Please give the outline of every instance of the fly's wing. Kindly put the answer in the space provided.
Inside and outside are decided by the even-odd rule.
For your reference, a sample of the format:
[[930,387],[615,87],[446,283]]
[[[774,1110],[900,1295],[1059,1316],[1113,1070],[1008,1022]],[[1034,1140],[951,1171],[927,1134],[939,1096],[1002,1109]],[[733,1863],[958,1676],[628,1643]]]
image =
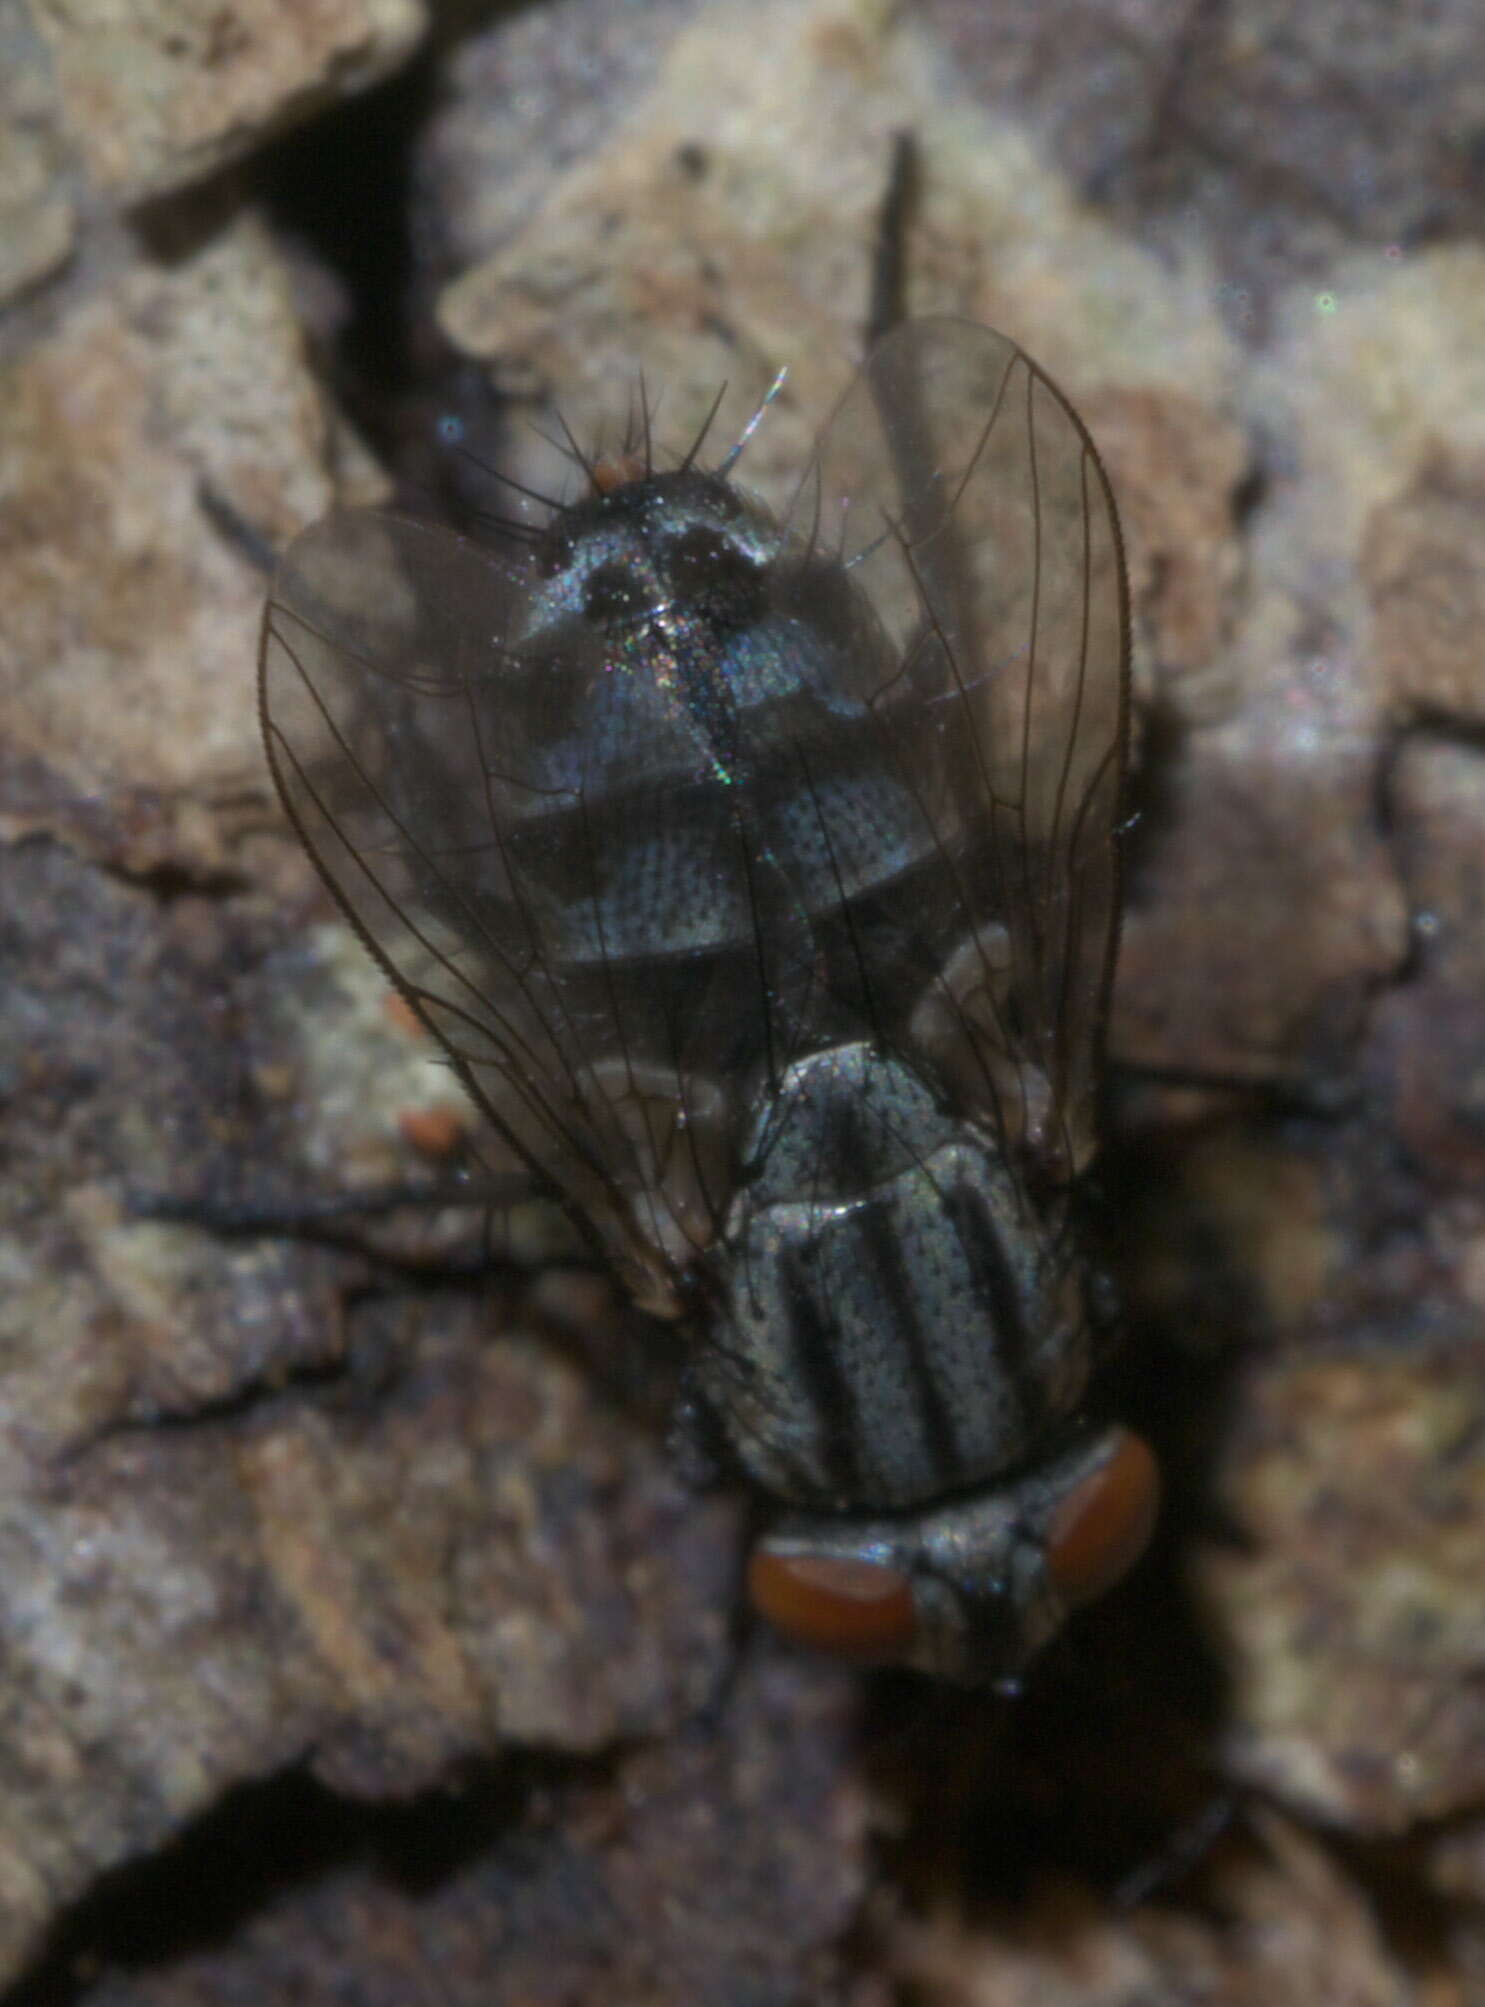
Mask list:
[[627,903],[605,858],[600,819],[606,788],[643,738],[643,720],[620,715],[590,733],[589,696],[624,693],[576,639],[563,660],[526,661],[516,645],[530,599],[523,567],[445,529],[372,512],[332,516],[299,537],[281,561],[266,610],[261,649],[261,709],[270,766],[287,810],[312,859],[350,920],[449,1056],[465,1086],[541,1191],[563,1200],[653,1307],[670,1308],[666,1281],[721,1207],[701,1158],[716,1128],[706,1086],[654,1062],[635,1014],[655,1001],[621,993],[614,928]]
[[942,319],[906,323],[880,341],[823,434],[816,462],[793,507],[794,525],[837,549],[894,637],[915,716],[934,723],[900,744],[956,891],[940,967],[914,1016],[910,1037],[942,1066],[971,1104],[1046,1175],[1058,1180],[1082,1167],[1091,1153],[1096,1068],[1115,945],[1118,891],[1117,835],[1126,744],[1128,592],[1114,499],[1090,436],[1063,394],[1012,340],[971,323]]

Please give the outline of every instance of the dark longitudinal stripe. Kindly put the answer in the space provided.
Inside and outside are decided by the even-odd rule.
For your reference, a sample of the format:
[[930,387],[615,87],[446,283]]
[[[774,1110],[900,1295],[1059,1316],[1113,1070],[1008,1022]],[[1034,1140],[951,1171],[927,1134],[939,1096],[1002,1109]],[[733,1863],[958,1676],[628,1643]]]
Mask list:
[[[926,1448],[934,1481],[947,1487],[957,1478],[961,1463],[952,1410],[936,1372],[930,1340],[922,1320],[921,1292],[914,1288],[888,1208],[877,1191],[851,1216],[887,1314],[880,1342],[897,1346],[906,1364],[919,1433]],[[832,1105],[827,1146],[837,1176],[843,1183],[853,1177],[858,1179],[884,1163],[884,1122],[889,1131],[893,1123],[889,1111],[873,1107],[869,1123],[858,1100],[841,1098]],[[870,1414],[871,1432],[892,1427],[892,1417]]]
[[969,1268],[976,1298],[992,1328],[999,1362],[1015,1394],[1026,1429],[1031,1431],[1039,1421],[1040,1397],[1030,1370],[1030,1336],[1027,1332],[1015,1280],[993,1219],[988,1218],[982,1198],[970,1188],[959,1184],[944,1197],[944,1212],[954,1229]]
[[860,1491],[861,1473],[858,1451],[860,1421],[850,1387],[841,1370],[839,1326],[822,1302],[817,1281],[802,1250],[787,1247],[780,1252],[780,1279],[793,1359],[798,1367],[816,1426],[827,1485],[842,1497],[855,1497]]
[[928,1453],[934,1483],[948,1489],[960,1475],[962,1463],[952,1410],[937,1376],[930,1342],[922,1321],[921,1293],[914,1289],[903,1260],[902,1249],[887,1208],[873,1197],[852,1216],[865,1245],[873,1276],[879,1286],[886,1309],[890,1342],[899,1346],[907,1367],[919,1428]]
[[738,710],[725,676],[719,674],[710,650],[698,649],[695,639],[683,639],[675,651],[675,671],[678,691],[700,737],[723,772],[734,773],[743,758],[744,742]]

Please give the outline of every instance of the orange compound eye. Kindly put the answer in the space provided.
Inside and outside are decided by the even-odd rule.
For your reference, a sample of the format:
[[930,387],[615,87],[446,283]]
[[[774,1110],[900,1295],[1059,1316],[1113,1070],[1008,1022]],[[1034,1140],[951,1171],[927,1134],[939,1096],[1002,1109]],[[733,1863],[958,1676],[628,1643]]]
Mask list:
[[754,1607],[776,1628],[802,1645],[864,1660],[897,1658],[911,1645],[917,1626],[911,1582],[905,1573],[889,1565],[854,1559],[783,1555],[760,1548],[752,1554],[748,1567],[748,1592]]
[[1118,1583],[1140,1559],[1154,1528],[1160,1497],[1160,1475],[1153,1453],[1141,1438],[1121,1429],[1111,1454],[1060,1503],[1048,1526],[1046,1545],[1047,1567],[1055,1585],[1069,1603],[1076,1605],[1098,1598]]

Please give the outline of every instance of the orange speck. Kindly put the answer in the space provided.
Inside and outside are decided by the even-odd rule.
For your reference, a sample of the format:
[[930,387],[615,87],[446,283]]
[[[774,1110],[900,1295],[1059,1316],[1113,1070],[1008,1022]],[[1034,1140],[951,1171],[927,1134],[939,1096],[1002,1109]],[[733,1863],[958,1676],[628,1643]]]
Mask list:
[[466,1123],[463,1110],[445,1104],[418,1109],[406,1109],[399,1111],[397,1118],[399,1128],[406,1142],[422,1156],[436,1160],[445,1160],[456,1152],[465,1137]]
[[406,998],[400,991],[392,990],[387,993],[384,1002],[384,1012],[390,1024],[397,1030],[410,1037],[421,1038],[426,1035],[425,1027]]
[[627,453],[595,460],[591,469],[592,486],[600,495],[607,495],[622,486],[645,477],[647,470],[644,460],[636,455]]

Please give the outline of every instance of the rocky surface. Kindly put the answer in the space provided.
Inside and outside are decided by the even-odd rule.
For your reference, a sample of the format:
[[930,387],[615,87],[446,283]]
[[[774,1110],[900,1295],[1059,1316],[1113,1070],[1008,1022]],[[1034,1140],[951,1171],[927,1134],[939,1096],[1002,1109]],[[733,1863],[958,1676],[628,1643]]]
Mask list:
[[96,186],[109,197],[131,203],[162,196],[209,175],[262,142],[268,133],[376,80],[404,60],[427,24],[420,0],[317,0],[307,7],[288,0],[258,0],[225,8],[205,0],[124,0],[99,12],[64,0],[30,0],[37,24],[53,50],[67,126]]
[[[0,1097],[0,1976],[17,2005],[355,2001],[1000,2003],[1180,1997],[1467,2002],[1484,1966],[1485,1644],[1477,1557],[1485,1550],[1485,766],[1483,253],[1477,240],[1479,31],[1464,0],[1417,20],[1350,0],[1294,30],[1260,10],[997,9],[842,0],[743,6],[624,0],[442,9],[420,67],[316,125],[313,114],[411,54],[421,17],[404,4],[210,10],[133,1],[87,33],[82,12],[0,5],[0,301]],[[904,242],[908,305],[989,319],[1045,361],[1089,419],[1124,507],[1136,620],[1136,759],[1103,1182],[1130,1331],[1116,1396],[1164,1455],[1170,1499],[1155,1556],[1007,1701],[839,1675],[751,1635],[736,1617],[741,1500],[685,1491],[663,1445],[674,1360],[599,1293],[471,1271],[484,1222],[466,1207],[337,1211],[335,1197],[428,1185],[465,1161],[467,1118],[317,888],[267,789],[252,701],[262,553],[330,506],[398,489],[417,507],[449,469],[437,419],[538,464],[525,419],[613,420],[644,368],[665,437],[686,440],[725,381],[724,434],[783,362],[791,378],[749,449],[750,480],[782,483],[860,340],[888,159],[903,130],[921,159]],[[503,1220],[530,1256],[552,1223]]]
[[22,0],[7,0],[0,8],[0,192],[0,305],[51,275],[69,256],[75,236],[75,204],[72,192],[69,155],[55,83],[45,47]]

